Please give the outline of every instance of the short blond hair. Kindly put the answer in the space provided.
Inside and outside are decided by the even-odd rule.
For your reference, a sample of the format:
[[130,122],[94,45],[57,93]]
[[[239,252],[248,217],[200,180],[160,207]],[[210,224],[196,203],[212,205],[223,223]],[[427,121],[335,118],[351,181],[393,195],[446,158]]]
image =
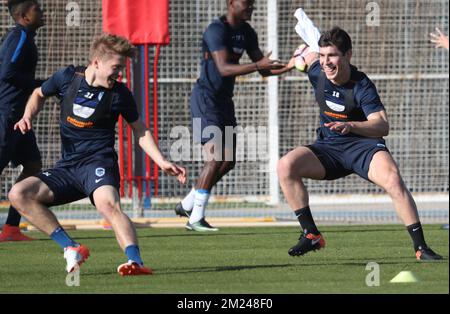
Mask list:
[[120,36],[108,34],[104,34],[94,40],[91,46],[89,57],[89,61],[92,62],[96,58],[106,58],[111,55],[116,54],[126,57],[132,58],[136,55],[137,48],[130,43],[126,38]]

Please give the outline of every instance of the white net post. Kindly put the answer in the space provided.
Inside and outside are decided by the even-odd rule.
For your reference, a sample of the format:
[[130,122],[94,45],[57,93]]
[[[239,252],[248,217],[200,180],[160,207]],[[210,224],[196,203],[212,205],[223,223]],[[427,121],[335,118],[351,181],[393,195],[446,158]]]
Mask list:
[[[279,157],[279,124],[278,113],[278,76],[271,76],[268,80],[268,104],[269,112],[268,116],[269,132],[269,180],[270,198],[269,205],[279,205],[280,194],[277,172],[277,164]],[[278,59],[278,32],[277,21],[278,17],[277,0],[267,0],[267,7],[268,8],[267,17],[268,50],[272,52],[271,58]]]

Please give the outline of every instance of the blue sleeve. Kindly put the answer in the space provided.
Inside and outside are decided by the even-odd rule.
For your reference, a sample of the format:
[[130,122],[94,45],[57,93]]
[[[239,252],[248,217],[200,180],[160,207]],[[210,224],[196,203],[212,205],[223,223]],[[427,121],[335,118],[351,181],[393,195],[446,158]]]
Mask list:
[[56,96],[61,99],[64,95],[72,80],[75,73],[75,69],[73,65],[59,70],[43,83],[41,87],[43,95],[47,97]]
[[247,45],[246,50],[248,54],[252,54],[250,53],[256,51],[260,50],[259,45],[258,38],[257,34],[253,28],[249,26],[247,33]]
[[363,111],[366,117],[371,114],[377,112],[385,110],[384,106],[382,103],[378,93],[376,87],[371,80],[367,78],[362,81],[361,87],[357,91],[355,97],[359,105]]
[[205,42],[209,52],[219,51],[225,49],[226,49],[225,37],[226,35],[225,27],[222,25],[218,23],[213,23],[209,25],[204,34],[203,37],[204,42]]
[[322,70],[321,69],[320,62],[317,60],[312,64],[308,70],[308,77],[310,81],[314,88],[315,89],[317,85],[319,76]]
[[119,112],[123,117],[129,124],[135,122],[139,119],[139,114],[137,110],[137,106],[133,96],[132,94],[125,85],[121,84],[121,85],[118,91],[119,92],[120,102],[119,106],[120,106]]
[[2,61],[0,67],[0,80],[10,80],[17,84],[21,86],[25,84],[30,84],[30,81],[34,81],[34,78],[30,78],[29,75],[23,74],[22,73],[21,69],[25,60],[26,60],[25,45],[27,38],[25,31],[12,31],[6,38],[2,48],[3,52]]
[[47,80],[49,79],[35,79],[35,88],[41,87],[43,83]]

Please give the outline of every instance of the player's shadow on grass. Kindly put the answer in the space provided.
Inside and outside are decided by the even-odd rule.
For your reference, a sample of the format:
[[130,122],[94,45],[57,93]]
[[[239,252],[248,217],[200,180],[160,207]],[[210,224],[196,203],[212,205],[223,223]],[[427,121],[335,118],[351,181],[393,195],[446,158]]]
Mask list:
[[186,231],[185,233],[181,234],[170,234],[148,235],[139,235],[138,238],[156,238],[165,237],[163,238],[172,237],[217,237],[240,236],[254,236],[275,235],[285,235],[291,232],[269,232],[265,233],[257,232],[240,232],[236,233],[232,232],[230,233],[222,231],[206,233]]
[[[180,234],[165,234],[143,235],[138,235],[138,239],[155,238],[160,238],[183,237],[217,237],[226,236],[224,237],[231,236],[247,236],[268,235],[283,235],[291,233],[289,232],[281,232],[259,233],[250,233],[252,232],[244,233],[230,233],[222,232],[208,233],[204,233],[190,232],[186,231],[186,233]],[[78,236],[77,237],[75,233],[74,238],[76,240],[84,240],[107,239],[105,238],[111,239],[115,239],[115,235],[87,236]],[[52,239],[36,239],[42,241],[49,241]]]
[[[86,237],[81,237],[75,236],[73,237],[75,241],[79,240],[92,239],[116,239],[114,235],[111,236],[107,235],[109,236],[104,236]],[[32,241],[54,241],[50,238],[36,238]]]
[[[299,234],[298,230],[294,231],[286,230],[286,232],[255,232],[257,233],[249,232],[232,233],[222,232],[206,233],[190,232],[186,231],[186,233],[180,234],[162,234],[142,235],[138,235],[138,239],[167,238],[185,238],[218,237],[243,236],[266,236],[268,235],[275,236],[295,234],[297,235]],[[78,236],[75,234],[71,234],[75,240],[85,240],[108,239],[115,239],[114,234],[108,234],[96,236]],[[390,231],[388,230],[354,230],[350,231],[334,230],[327,230],[324,234],[334,232],[338,233],[345,232],[367,232]],[[50,238],[35,238],[34,241],[54,241]],[[392,231],[400,231],[394,229]]]
[[[155,274],[162,274],[167,275],[180,274],[199,273],[218,272],[237,271],[257,269],[291,268],[306,267],[311,267],[316,268],[319,266],[346,266],[365,267],[367,263],[367,260],[361,260],[361,262],[350,261],[320,262],[315,261],[310,263],[306,263],[302,262],[300,263],[282,264],[260,265],[247,265],[225,266],[212,267],[192,268],[167,268],[163,270],[159,271],[158,269],[155,269]],[[400,265],[417,263],[415,260],[407,261],[397,258],[400,260],[396,262],[392,261],[379,262],[380,265],[393,265],[402,264]]]
[[329,229],[326,227],[323,228],[324,231],[320,230],[324,233],[355,233],[362,232],[360,233],[371,232],[376,232],[393,231],[397,231],[404,232],[404,227],[398,226],[394,226],[386,228],[370,229],[352,229],[354,228],[347,229],[332,229],[334,227],[330,227],[331,229]]
[[[277,265],[250,265],[228,266],[211,267],[193,268],[166,268],[163,270],[154,269],[154,275],[165,275],[180,274],[199,273],[212,272],[235,271],[245,270],[252,269],[269,268],[291,267],[297,265],[289,264],[281,264]],[[102,273],[93,273],[83,274],[83,276],[94,276],[115,274],[115,272],[104,272]]]
[[[350,261],[348,259],[340,261],[335,259],[333,262],[323,261],[318,261],[306,262],[299,257],[298,256],[299,263],[281,264],[255,265],[218,266],[216,266],[197,268],[188,267],[184,268],[166,268],[162,270],[154,269],[154,275],[168,275],[185,274],[208,273],[249,270],[256,269],[292,268],[299,268],[297,267],[306,268],[311,267],[316,268],[322,266],[344,266],[365,267],[370,258],[359,259],[359,262],[354,259]],[[386,258],[394,261],[387,261],[377,262],[381,265],[396,265],[417,264],[421,264],[409,256],[396,256],[398,257]],[[85,273],[83,276],[99,276],[117,274],[113,271],[108,272]],[[445,262],[448,260],[446,259],[434,263],[440,263]]]

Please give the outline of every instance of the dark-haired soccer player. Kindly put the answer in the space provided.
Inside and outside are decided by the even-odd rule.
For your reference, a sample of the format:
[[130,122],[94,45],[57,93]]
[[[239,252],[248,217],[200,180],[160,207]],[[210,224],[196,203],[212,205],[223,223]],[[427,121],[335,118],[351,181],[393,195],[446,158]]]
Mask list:
[[[201,72],[200,77],[194,87],[192,92],[190,101],[194,132],[194,141],[201,142],[207,160],[202,169],[194,189],[176,206],[175,211],[177,215],[189,217],[189,221],[186,226],[187,230],[203,232],[219,230],[211,226],[205,219],[205,211],[211,190],[221,178],[234,168],[236,161],[236,137],[229,134],[228,142],[226,129],[232,129],[237,125],[233,97],[235,81],[237,76],[258,72],[263,76],[276,75],[289,71],[295,66],[292,58],[287,66],[271,59],[270,55],[264,56],[259,47],[257,35],[254,29],[246,22],[251,19],[254,9],[254,0],[227,0],[227,13],[211,23],[203,34]],[[250,63],[238,64],[245,51],[253,62]]]
[[108,223],[112,226],[119,244],[129,261],[120,265],[117,270],[120,275],[147,275],[152,273],[151,269],[145,267],[140,254],[135,229],[130,219],[121,209],[119,194],[120,177],[115,147],[115,126],[120,114],[129,123],[139,145],[165,173],[178,177],[179,182],[184,183],[186,179],[185,169],[170,162],[163,157],[156,144],[151,133],[139,118],[135,101],[131,93],[123,83],[116,82],[128,58],[133,56],[136,49],[124,38],[111,35],[104,35],[93,42],[90,55],[90,62],[87,68],[70,66],[57,72],[39,88],[34,91],[28,102],[23,117],[14,127],[25,133],[31,130],[31,123],[42,107],[46,98],[55,95],[61,99],[60,129],[62,145],[62,159],[58,161],[55,167],[28,178],[14,185],[9,194],[10,201],[29,222],[48,235],[62,247],[67,264],[66,271],[71,272],[88,258],[89,252],[87,247],[76,242],[65,232],[48,206],[64,204],[88,197]]
[[392,199],[398,214],[405,225],[412,239],[417,260],[435,260],[443,258],[427,247],[415,202],[403,181],[398,168],[387,147],[383,138],[389,134],[389,125],[386,112],[375,87],[371,80],[350,63],[352,55],[352,40],[345,31],[337,27],[322,34],[319,40],[320,53],[308,53],[305,58],[309,68],[308,73],[320,110],[320,127],[317,131],[317,141],[311,145],[296,148],[283,157],[278,164],[278,175],[283,192],[290,207],[294,210],[303,230],[298,243],[287,252],[293,256],[303,255],[309,251],[325,247],[325,241],[315,224],[309,206],[308,192],[301,178],[309,178],[319,180],[334,180],[354,173],[384,189]]
[[[41,170],[41,156],[36,141],[34,133],[30,132],[24,135],[13,129],[14,124],[22,117],[27,100],[34,88],[41,84],[35,80],[35,72],[38,59],[38,52],[34,40],[37,29],[44,25],[43,14],[37,0],[10,0],[7,2],[9,11],[16,24],[5,37],[0,48],[0,174],[10,161],[15,166],[22,165],[23,169],[17,180],[18,181],[37,173]],[[21,216],[12,205],[9,210],[7,219],[0,235],[0,242],[9,241],[26,241],[32,239],[21,233],[19,227]]]

